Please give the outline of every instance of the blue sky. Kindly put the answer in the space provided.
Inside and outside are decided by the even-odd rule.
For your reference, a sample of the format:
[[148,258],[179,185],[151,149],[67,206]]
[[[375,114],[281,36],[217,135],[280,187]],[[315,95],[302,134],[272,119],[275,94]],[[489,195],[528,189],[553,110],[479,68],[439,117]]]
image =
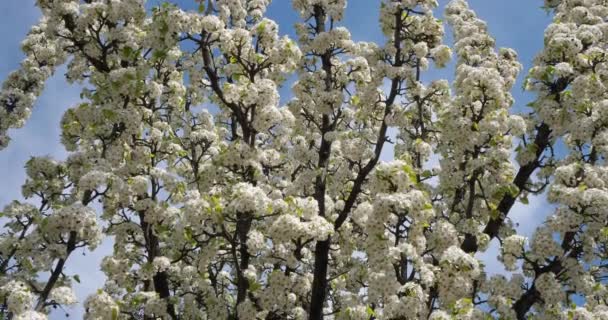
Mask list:
[[[58,159],[66,158],[66,153],[59,142],[60,129],[59,122],[64,111],[78,102],[80,88],[67,84],[63,78],[65,71],[62,67],[48,82],[44,92],[37,102],[31,118],[23,128],[11,131],[12,143],[5,149],[0,151],[0,209],[14,199],[20,199],[20,187],[25,178],[24,163],[32,156],[49,155]],[[525,67],[513,91],[516,102],[514,111],[522,111],[534,96],[521,91],[521,82],[535,55],[542,49],[544,29],[550,21],[550,16],[540,8],[542,0],[469,0],[470,5],[481,18],[487,21],[492,35],[496,38],[498,46],[514,48],[519,54],[520,61]],[[35,0],[1,0],[0,41],[4,44],[0,54],[0,75],[3,80],[13,70],[17,68],[23,56],[20,50],[20,44],[32,24],[40,18],[40,11],[34,6]],[[75,286],[81,301],[103,284],[103,275],[98,269],[99,260],[111,251],[111,243],[107,240],[93,253],[80,251],[74,253],[68,262],[67,274],[79,274],[84,282]],[[385,42],[378,26],[378,11],[379,1],[361,0],[350,0],[343,24],[351,30],[354,40]],[[531,199],[529,206],[517,205],[511,216],[520,226],[520,231],[528,236],[552,209],[542,198]],[[293,24],[300,18],[291,8],[291,0],[274,0],[268,11],[268,16],[278,22],[282,34],[294,35]],[[487,263],[490,273],[503,272],[494,258],[498,253],[495,245],[480,257]],[[429,72],[422,78],[426,81],[441,78],[452,79],[453,67],[442,70]],[[67,308],[71,320],[82,318],[82,307]],[[180,0],[175,2],[188,8],[196,8],[194,0]],[[54,312],[51,319],[65,319],[64,312]],[[289,95],[289,87],[281,91],[283,102]],[[441,14],[447,1],[439,0],[441,7],[437,13]],[[148,4],[157,4],[159,0],[149,0]]]

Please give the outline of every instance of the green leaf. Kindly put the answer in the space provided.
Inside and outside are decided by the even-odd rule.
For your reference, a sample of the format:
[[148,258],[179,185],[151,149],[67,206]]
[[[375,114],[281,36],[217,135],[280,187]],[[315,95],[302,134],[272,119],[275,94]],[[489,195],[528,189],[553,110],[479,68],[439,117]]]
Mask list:
[[[530,75],[526,75],[522,84],[522,90],[526,90],[527,85],[528,86],[530,79]],[[532,104],[530,103],[527,105],[530,106],[529,104]]]
[[292,196],[288,196],[283,200],[288,204],[293,204],[294,202],[294,198]]
[[520,199],[521,203],[527,205],[529,204],[529,200],[527,196],[522,196]]
[[518,187],[513,184],[510,184],[508,187],[508,193],[513,197],[515,197],[520,194],[519,193],[520,191]]
[[288,40],[286,44],[286,48],[289,50],[291,50],[293,48],[294,44],[295,43],[291,40]]
[[257,28],[257,32],[259,33],[263,33],[265,30],[266,25],[266,21],[262,21],[258,26]]
[[124,58],[130,58],[133,53],[133,49],[130,47],[124,47],[122,50],[122,54]]
[[24,270],[29,271],[31,271],[33,268],[33,266],[29,259],[23,259],[21,262],[21,266]]
[[153,54],[153,60],[161,60],[165,58],[166,56],[166,52],[162,50],[155,50]]
[[606,228],[602,228],[601,231],[604,237],[608,238],[608,227],[604,227]]
[[190,242],[194,241],[193,234],[191,228],[187,227],[184,230],[184,236],[186,240]]
[[222,208],[221,204],[220,197],[216,195],[215,195],[211,197],[211,203],[215,212],[220,213],[222,212]]
[[256,61],[259,65],[260,64],[264,61],[265,57],[264,56],[260,54],[256,54]]
[[430,170],[426,170],[422,172],[421,177],[424,178],[428,178],[432,176],[432,172]]
[[81,282],[79,275],[75,274],[77,275],[73,275],[73,279],[78,283],[82,283]]
[[360,99],[357,95],[351,97],[351,104],[355,106],[358,106],[360,103]]
[[255,281],[250,281],[249,284],[249,290],[252,292],[254,292],[260,289],[262,286],[259,282]]
[[404,172],[408,175],[409,178],[412,182],[417,183],[417,177],[416,173],[410,165],[404,165],[402,168]]
[[594,71],[594,73],[592,73],[591,78],[592,81],[597,81],[598,79],[597,75]]
[[112,110],[108,109],[104,109],[103,108],[102,113],[105,119],[110,120],[115,120],[117,116],[115,112]]
[[200,13],[204,13],[205,11],[205,6],[203,2],[203,0],[201,0],[201,2],[198,7],[198,12]]
[[472,130],[476,132],[479,131],[479,124],[476,122],[474,122],[471,127]]
[[112,320],[117,320],[118,318],[118,310],[117,308],[113,308],[112,311],[112,316],[111,314]]
[[368,316],[372,317],[375,316],[375,311],[369,306],[366,307],[366,312]]
[[164,225],[156,225],[154,228],[155,232],[160,236],[166,235],[168,234],[170,230],[168,226]]
[[169,30],[169,26],[166,21],[161,21],[160,31],[163,35],[166,34]]
[[555,67],[551,66],[548,66],[545,71],[541,78],[544,82],[549,82],[552,80],[554,72],[555,72]]

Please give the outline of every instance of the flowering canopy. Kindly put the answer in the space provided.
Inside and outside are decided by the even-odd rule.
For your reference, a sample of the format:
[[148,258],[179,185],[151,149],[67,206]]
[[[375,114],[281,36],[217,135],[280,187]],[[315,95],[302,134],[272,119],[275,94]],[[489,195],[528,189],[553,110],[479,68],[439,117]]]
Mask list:
[[[544,46],[527,75],[525,88],[536,93],[529,115],[513,115],[511,90],[522,67],[514,50],[497,47],[484,22],[461,0],[451,1],[444,14],[454,36],[454,44],[444,45],[444,22],[434,16],[437,0],[379,0],[380,24],[385,43],[356,42],[341,24],[347,0],[293,0],[293,7],[300,15],[296,40],[279,36],[279,25],[263,16],[271,0],[210,0],[201,2],[197,13],[166,3],[146,12],[143,0],[37,0],[44,16],[23,41],[25,61],[5,82],[0,93],[0,147],[9,144],[8,129],[23,126],[47,78],[61,65],[67,63],[66,80],[82,84],[81,103],[69,109],[61,119],[62,142],[70,155],[63,161],[37,156],[26,163],[28,178],[22,188],[23,196],[34,201],[10,203],[1,214],[7,223],[0,236],[0,297],[3,319],[45,319],[52,308],[79,303],[71,284],[87,280],[62,272],[76,248],[93,249],[107,236],[117,243],[100,265],[107,278],[104,286],[85,300],[86,319],[491,319],[608,319],[608,171],[605,160],[608,153],[608,3],[603,0],[555,0],[544,3],[554,14],[554,22],[546,28]],[[557,209],[529,240],[518,234],[508,215],[515,203],[546,191]],[[500,260],[513,276],[488,275],[475,254],[486,250],[491,241],[500,241]],[[422,82],[422,75],[433,65],[441,69],[455,54],[455,81]],[[296,78],[289,101],[281,106],[278,90],[291,76]],[[395,145],[394,161],[380,161],[381,153],[388,143]],[[563,141],[568,154],[561,158],[553,152],[556,142]],[[439,167],[431,168],[430,159],[439,159]],[[389,129],[398,133],[389,140]]]

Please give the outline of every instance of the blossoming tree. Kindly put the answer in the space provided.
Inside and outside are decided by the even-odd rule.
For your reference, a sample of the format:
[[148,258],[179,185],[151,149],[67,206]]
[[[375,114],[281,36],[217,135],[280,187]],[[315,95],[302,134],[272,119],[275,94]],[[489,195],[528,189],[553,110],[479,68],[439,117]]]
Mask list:
[[[510,111],[514,101],[510,93],[521,66],[513,49],[497,48],[485,25],[463,0],[452,0],[444,12],[455,42],[444,45],[444,23],[433,15],[437,0],[378,0],[384,43],[355,42],[341,24],[347,0],[293,0],[293,7],[300,15],[296,40],[279,36],[279,25],[263,16],[271,0],[209,0],[201,2],[197,13],[166,3],[147,11],[143,0],[37,0],[44,16],[23,41],[25,61],[5,82],[0,94],[0,146],[9,144],[8,129],[22,127],[46,81],[60,65],[67,64],[66,80],[82,84],[81,103],[67,110],[61,122],[62,141],[69,154],[65,161],[36,156],[26,163],[28,177],[21,190],[27,202],[13,201],[1,212],[5,226],[0,235],[0,312],[4,319],[46,319],[51,309],[78,302],[71,284],[87,280],[63,272],[76,248],[94,249],[104,237],[114,238],[113,252],[99,266],[107,277],[104,286],[85,300],[86,319],[484,319],[608,319],[608,166],[608,3],[604,0],[551,0],[544,4],[555,16],[545,33],[545,45],[527,75],[525,89],[535,92],[529,114],[517,115]],[[557,208],[529,240],[518,234],[509,216],[515,203],[545,192]],[[486,250],[491,240],[500,242],[500,259],[512,274],[488,276],[475,254]],[[421,81],[431,64],[440,69],[450,62],[453,51],[456,68],[454,80]],[[296,77],[288,103],[280,105],[278,87]],[[379,161],[388,143],[395,146],[393,161]],[[553,152],[557,142],[563,142],[566,157]]]

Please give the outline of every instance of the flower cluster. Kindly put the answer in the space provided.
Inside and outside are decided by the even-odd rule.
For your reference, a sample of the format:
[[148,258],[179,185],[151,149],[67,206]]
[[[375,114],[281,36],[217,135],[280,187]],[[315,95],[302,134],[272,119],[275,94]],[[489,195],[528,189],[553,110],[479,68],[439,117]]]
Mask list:
[[507,49],[494,50],[495,41],[489,34],[485,23],[477,17],[464,1],[452,1],[446,9],[448,20],[454,30],[455,48],[458,58],[455,83],[456,96],[449,105],[444,106],[438,111],[442,134],[438,148],[442,156],[441,160],[440,187],[444,196],[450,199],[450,219],[455,222],[460,231],[481,238],[480,225],[486,223],[489,218],[497,214],[496,209],[498,202],[505,193],[518,193],[517,187],[511,185],[515,173],[509,157],[513,134],[523,134],[522,119],[517,116],[510,116],[508,112],[513,100],[509,92],[521,67],[513,50]]
[[8,129],[22,127],[30,115],[36,99],[41,93],[47,80],[54,72],[57,67],[65,62],[67,55],[65,51],[66,43],[49,32],[47,19],[42,19],[38,24],[32,27],[26,38],[22,43],[22,49],[27,56],[21,63],[20,69],[11,73],[3,84],[0,93],[0,148],[6,147],[10,140],[7,134]]

